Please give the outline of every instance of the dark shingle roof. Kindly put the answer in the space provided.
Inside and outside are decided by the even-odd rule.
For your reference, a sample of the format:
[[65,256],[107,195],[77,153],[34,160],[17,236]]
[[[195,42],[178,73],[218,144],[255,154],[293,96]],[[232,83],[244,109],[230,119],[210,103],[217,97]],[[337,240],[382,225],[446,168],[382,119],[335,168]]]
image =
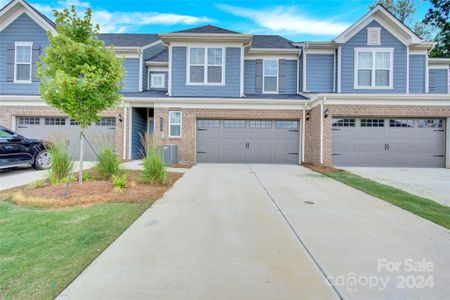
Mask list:
[[121,47],[122,46],[141,47],[152,43],[159,40],[159,35],[155,34],[140,34],[118,33],[103,33],[99,35],[99,39],[103,40],[106,46],[112,45]]
[[282,37],[278,35],[254,35],[253,38],[252,44],[252,48],[277,48],[288,49],[292,49],[296,48],[296,47],[292,45],[292,41],[289,40]]
[[163,51],[148,59],[147,61],[162,62],[168,62],[168,51],[167,49],[163,50]]
[[199,27],[178,31],[172,33],[194,33],[213,34],[241,34],[238,32],[232,31],[215,26],[211,25],[207,25]]

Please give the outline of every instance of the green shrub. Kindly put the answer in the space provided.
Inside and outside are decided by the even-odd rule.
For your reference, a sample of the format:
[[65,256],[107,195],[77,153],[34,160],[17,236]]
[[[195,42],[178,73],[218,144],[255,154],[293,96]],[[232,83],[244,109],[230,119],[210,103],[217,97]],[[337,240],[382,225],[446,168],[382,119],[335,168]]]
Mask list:
[[114,175],[117,175],[123,173],[123,169],[121,167],[119,158],[115,154],[113,150],[110,146],[104,146],[100,152],[98,153],[98,157],[97,168],[99,175],[106,178],[110,178]]
[[29,186],[30,188],[34,189],[42,187],[44,185],[45,181],[44,179],[40,179],[36,180],[30,183]]
[[146,153],[143,159],[143,166],[144,168],[141,173],[140,178],[143,182],[147,183],[156,184],[165,184],[167,181],[167,177],[166,168],[161,158],[158,154],[158,149],[156,145],[151,140],[150,136],[146,135],[143,139],[144,140],[143,144],[145,145],[145,151]]
[[70,181],[70,174],[73,169],[73,162],[71,157],[65,140],[61,139],[56,139],[58,140],[53,141],[49,148],[49,152],[51,156],[52,160],[52,164],[48,171],[48,177],[51,183],[54,184],[64,183],[65,182]]
[[89,171],[85,170],[83,173],[83,177],[82,180],[85,181],[91,181],[95,180],[95,178]]
[[115,191],[122,191],[126,188],[127,184],[127,174],[123,172],[119,174],[113,174],[111,178],[113,186]]

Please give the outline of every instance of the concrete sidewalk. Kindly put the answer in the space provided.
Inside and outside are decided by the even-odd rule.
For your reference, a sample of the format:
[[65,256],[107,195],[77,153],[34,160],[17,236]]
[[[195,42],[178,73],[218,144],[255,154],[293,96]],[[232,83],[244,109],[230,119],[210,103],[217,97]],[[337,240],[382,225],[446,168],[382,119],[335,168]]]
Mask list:
[[[158,201],[82,273],[57,299],[335,299],[340,297],[344,299],[450,299],[450,263],[450,231],[444,228],[333,180],[298,166],[282,165],[249,165],[201,164],[190,169],[162,199]],[[432,269],[410,271],[406,268],[410,263],[419,263],[424,260]],[[422,277],[431,279],[435,287],[420,287]],[[414,285],[402,288],[402,278],[414,281]],[[385,268],[386,263],[398,266],[395,270]],[[334,283],[334,290],[328,283]]]

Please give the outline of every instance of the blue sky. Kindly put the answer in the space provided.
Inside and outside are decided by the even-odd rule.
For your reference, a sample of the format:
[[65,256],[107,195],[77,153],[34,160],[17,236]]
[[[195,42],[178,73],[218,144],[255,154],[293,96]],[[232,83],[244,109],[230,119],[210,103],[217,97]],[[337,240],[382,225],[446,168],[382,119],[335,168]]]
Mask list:
[[[354,22],[366,12],[371,0],[360,1],[352,0],[348,1],[330,0],[305,1],[249,0],[204,1],[198,0],[166,0],[152,1],[124,0],[97,1],[93,0],[27,0],[35,7],[50,17],[52,9],[58,9],[74,4],[81,10],[87,7],[92,7],[94,14],[94,21],[100,25],[103,32],[153,33],[169,32],[182,29],[210,24],[240,32],[258,34],[280,34],[294,41],[315,40],[328,40],[333,38]],[[421,20],[429,5],[428,2],[421,0],[416,0],[417,10],[415,20]],[[9,1],[0,0],[2,6]]]

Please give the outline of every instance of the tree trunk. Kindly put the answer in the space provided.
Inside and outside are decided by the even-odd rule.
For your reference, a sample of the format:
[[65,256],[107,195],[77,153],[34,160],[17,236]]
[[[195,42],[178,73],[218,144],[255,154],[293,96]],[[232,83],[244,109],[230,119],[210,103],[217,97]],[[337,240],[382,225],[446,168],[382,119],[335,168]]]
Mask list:
[[79,184],[82,184],[83,180],[83,158],[84,152],[83,154],[84,146],[84,129],[81,129],[80,134],[80,152],[79,169]]

